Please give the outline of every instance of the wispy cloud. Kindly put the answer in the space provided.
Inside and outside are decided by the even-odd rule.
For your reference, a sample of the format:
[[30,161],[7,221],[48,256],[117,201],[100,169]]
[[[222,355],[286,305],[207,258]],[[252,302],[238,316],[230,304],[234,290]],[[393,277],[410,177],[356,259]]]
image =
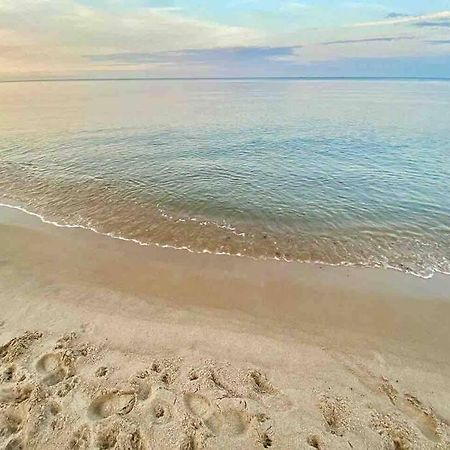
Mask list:
[[433,45],[450,45],[450,40],[430,40],[426,42]]
[[410,17],[410,15],[408,14],[393,12],[386,15],[387,20],[388,19],[392,19],[401,18]]
[[321,45],[341,45],[354,44],[362,43],[385,42],[392,42],[404,40],[410,40],[416,38],[413,36],[397,36],[395,37],[380,37],[370,38],[358,39],[338,40],[334,41],[322,42]]
[[351,26],[356,28],[363,27],[368,27],[388,25],[414,24],[423,23],[444,23],[441,22],[450,19],[450,11],[443,11],[441,12],[435,13],[427,15],[417,16],[411,16],[391,18],[383,20],[377,21],[358,23]]
[[187,17],[172,9],[162,8],[145,8],[120,10],[95,7],[70,0],[48,1],[24,0],[18,1],[0,0],[0,40],[5,47],[16,46],[16,53],[0,49],[0,73],[41,73],[45,71],[55,73],[70,72],[84,70],[86,63],[82,55],[91,53],[94,48],[99,53],[124,53],[138,50],[144,52],[170,51],[189,48],[231,47],[239,45],[249,45],[260,39],[260,33],[246,27],[226,25],[210,21]]
[[[7,29],[29,39],[31,43],[42,43],[69,47],[74,50],[86,47],[94,47],[104,50],[115,48],[142,48],[149,50],[173,49],[191,47],[230,46],[249,43],[260,34],[249,28],[223,24],[209,20],[203,20],[180,14],[180,8],[168,6],[131,8],[127,9],[101,8],[92,6],[95,2],[80,3],[76,0],[22,0],[18,1],[8,0],[0,0],[0,29]],[[110,2],[114,4],[120,0],[115,0]]]
[[190,49],[179,51],[157,52],[142,53],[136,52],[130,52],[106,54],[96,54],[84,56],[89,60],[95,62],[100,62],[125,64],[162,63],[170,62],[194,64],[213,64],[217,63],[226,64],[238,64],[243,63],[248,65],[256,62],[260,63],[266,60],[288,56],[293,54],[296,49],[301,48],[300,46],[287,46],[283,47],[243,47],[221,48],[197,49]]
[[450,28],[450,20],[441,20],[437,21],[422,21],[415,23],[414,22],[414,26],[424,28]]

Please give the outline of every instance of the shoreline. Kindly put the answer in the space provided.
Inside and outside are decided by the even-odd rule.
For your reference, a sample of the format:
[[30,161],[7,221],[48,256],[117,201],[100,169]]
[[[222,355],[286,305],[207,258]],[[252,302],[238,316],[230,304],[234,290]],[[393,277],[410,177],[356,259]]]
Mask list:
[[187,246],[181,246],[179,247],[168,244],[163,244],[156,242],[144,242],[136,239],[119,236],[112,233],[107,233],[99,231],[95,228],[77,224],[65,224],[48,219],[38,213],[31,211],[24,207],[8,203],[0,202],[0,209],[6,208],[19,211],[31,216],[38,218],[42,223],[54,226],[60,228],[77,229],[89,231],[102,236],[124,241],[145,247],[155,247],[174,250],[179,250],[199,255],[206,254],[218,256],[236,257],[240,257],[255,261],[274,261],[299,264],[307,264],[332,267],[346,267],[362,269],[390,270],[424,279],[430,279],[437,275],[450,276],[450,272],[441,271],[434,268],[429,275],[423,275],[407,269],[402,269],[398,267],[387,264],[383,265],[370,265],[362,263],[352,263],[348,262],[332,263],[316,260],[294,260],[283,257],[268,257],[262,256],[258,257],[239,253],[216,252],[205,249],[201,251],[194,250]]
[[[450,277],[436,274],[431,280],[392,270],[346,266],[339,266],[245,258],[232,255],[219,255],[208,253],[181,252],[177,249],[148,245],[142,246],[125,239],[117,239],[82,228],[54,227],[27,213],[0,209],[0,242],[5,253],[11,247],[11,260],[46,282],[49,274],[53,275],[49,281],[64,285],[77,283],[103,289],[109,289],[131,296],[160,299],[179,308],[216,309],[222,313],[228,310],[271,321],[292,322],[291,326],[308,327],[305,318],[310,318],[316,326],[325,329],[338,326],[342,331],[357,330],[366,335],[371,331],[377,338],[382,334],[378,328],[382,329],[385,337],[396,337],[401,332],[409,334],[411,327],[421,331],[424,343],[430,340],[425,323],[439,322],[439,315],[435,315],[430,305],[450,310]],[[371,310],[385,315],[385,323],[379,323],[365,314]],[[407,308],[420,308],[421,317],[408,317]],[[445,338],[444,330],[434,329],[441,332],[440,337]],[[359,322],[352,319],[355,314]]]
[[448,333],[450,278],[442,274],[426,280],[394,271],[255,260],[185,252],[152,246],[142,247],[80,229],[62,230],[16,210],[0,208],[0,310],[0,444],[30,448],[178,448],[183,450],[202,448],[382,448],[447,448],[450,442],[450,374]]

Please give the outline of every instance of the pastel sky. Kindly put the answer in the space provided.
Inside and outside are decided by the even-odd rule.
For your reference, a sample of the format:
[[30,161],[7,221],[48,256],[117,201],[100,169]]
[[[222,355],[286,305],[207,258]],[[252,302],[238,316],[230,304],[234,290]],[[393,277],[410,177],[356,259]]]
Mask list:
[[337,76],[385,76],[450,77],[450,0],[201,0],[0,0],[0,79],[139,77]]

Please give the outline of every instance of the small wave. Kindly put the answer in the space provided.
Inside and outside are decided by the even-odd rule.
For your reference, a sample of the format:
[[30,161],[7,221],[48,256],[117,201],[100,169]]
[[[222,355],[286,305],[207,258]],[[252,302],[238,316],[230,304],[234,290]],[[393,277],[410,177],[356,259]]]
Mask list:
[[450,272],[444,271],[434,268],[430,268],[430,272],[426,274],[416,272],[407,268],[403,268],[385,263],[356,263],[344,261],[336,263],[327,262],[319,260],[305,259],[292,259],[281,256],[272,256],[274,257],[261,256],[257,257],[250,255],[243,254],[239,252],[234,253],[218,251],[212,251],[207,249],[199,250],[195,250],[187,246],[177,246],[155,242],[144,242],[137,239],[121,236],[113,232],[106,233],[99,230],[92,226],[87,226],[79,224],[73,224],[63,223],[48,219],[44,216],[38,213],[29,210],[21,206],[0,202],[0,207],[3,207],[18,210],[24,213],[37,218],[43,223],[51,225],[60,228],[80,229],[93,232],[99,235],[119,240],[125,241],[142,246],[149,247],[154,246],[160,248],[167,248],[177,250],[185,251],[196,254],[210,254],[222,256],[242,257],[257,261],[260,260],[271,260],[290,263],[297,262],[297,263],[310,264],[334,267],[349,267],[372,268],[393,270],[424,279],[430,279],[437,273],[444,275],[450,275]]
[[177,218],[174,216],[168,213],[157,203],[156,206],[158,211],[163,218],[170,220],[174,223],[178,223],[193,222],[198,224],[202,226],[209,226],[211,225],[217,228],[226,230],[237,236],[245,237],[247,233],[238,231],[236,228],[229,224],[221,224],[214,221],[204,219],[195,217],[181,217]]

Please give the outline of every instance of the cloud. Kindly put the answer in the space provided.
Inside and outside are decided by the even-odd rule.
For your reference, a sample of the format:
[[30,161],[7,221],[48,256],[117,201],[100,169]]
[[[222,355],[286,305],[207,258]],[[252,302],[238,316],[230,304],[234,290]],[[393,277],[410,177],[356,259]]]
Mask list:
[[198,49],[189,49],[180,51],[158,52],[143,53],[141,52],[134,52],[86,55],[85,57],[92,62],[99,62],[117,64],[130,64],[161,63],[206,64],[210,65],[219,64],[244,64],[249,65],[257,63],[260,64],[266,61],[281,58],[292,55],[292,53],[301,46],[288,46],[284,47],[242,47],[220,48]]
[[[342,77],[350,76],[363,77],[417,77],[444,76],[450,72],[450,55],[443,55],[420,57],[403,56],[385,57],[352,57],[332,58],[309,62],[301,58],[296,52],[302,52],[308,48],[284,47],[271,48],[259,47],[250,48],[192,50],[182,52],[170,52],[155,54],[102,55],[101,58],[108,58],[113,64],[130,63],[148,60],[153,62],[166,63],[175,59],[175,66],[188,66],[193,76],[222,77],[284,76],[301,77],[325,77],[329,76]],[[208,65],[208,70],[204,72],[196,71],[204,65]],[[94,54],[90,58],[98,59]]]
[[[381,21],[339,27],[342,18],[334,18],[334,13],[341,12],[343,2],[329,14],[310,2],[293,1],[264,3],[268,15],[278,14],[282,5],[292,12],[282,14],[283,30],[272,26],[272,22],[264,22],[253,14],[251,22],[239,15],[241,2],[234,0],[237,11],[229,15],[223,13],[223,8],[211,8],[218,20],[195,18],[195,11],[177,6],[182,2],[165,0],[0,0],[0,78],[87,76],[150,76],[281,75],[295,73],[299,67],[310,66],[333,69],[334,65],[326,66],[326,62],[349,61],[359,57],[362,61],[385,58],[400,58],[416,56],[438,56],[448,53],[444,29],[450,21],[450,11],[418,16],[405,16],[395,13]],[[369,27],[400,25],[423,27],[415,30],[421,39],[415,39],[402,29],[385,31],[373,30]],[[382,15],[388,11],[371,12],[373,18]],[[352,17],[362,16],[356,9],[351,11]],[[235,24],[251,23],[259,29]],[[246,0],[258,5],[262,5],[262,0]],[[320,27],[315,23],[318,16],[322,21]],[[371,17],[367,11],[363,11],[363,17]],[[433,46],[427,39],[437,41]]]
[[414,22],[414,26],[418,27],[427,28],[450,28],[450,20],[446,20],[448,21],[423,21],[415,23]]
[[[192,49],[177,51],[155,52],[128,52],[104,54],[91,54],[84,57],[93,64],[101,64],[105,67],[146,67],[153,65],[169,68],[181,68],[194,76],[198,74],[209,76],[270,76],[291,75],[302,70],[309,74],[316,70],[323,75],[328,68],[331,75],[344,73],[348,69],[347,75],[351,74],[351,69],[362,74],[364,67],[372,67],[380,72],[383,66],[390,70],[393,66],[400,71],[401,64],[394,61],[402,61],[405,68],[408,61],[420,62],[422,57],[411,56],[411,53],[424,52],[427,47],[427,43],[416,39],[414,36],[389,36],[360,39],[352,39],[305,45],[281,46],[255,46],[224,48]],[[383,44],[400,41],[404,43],[396,47],[389,45],[389,52]],[[446,56],[437,54],[436,61]],[[424,55],[424,61],[428,61]]]
[[[184,16],[177,11],[166,7],[130,9],[98,8],[88,4],[81,4],[74,0],[23,0],[19,1],[7,0],[0,0],[0,41],[5,48],[0,50],[0,73],[40,73],[44,71],[55,73],[71,72],[85,69],[86,61],[83,55],[94,53],[123,53],[137,51],[144,52],[172,51],[190,48],[232,47],[255,44],[261,41],[261,33],[245,27],[225,25]],[[15,54],[5,50],[12,46],[17,47]]]
[[407,14],[393,12],[386,15],[387,20],[388,19],[401,18],[407,17],[411,17],[409,16],[411,15]]
[[191,18],[179,14],[177,9],[156,7],[127,10],[119,10],[101,9],[80,4],[73,0],[60,0],[56,1],[44,0],[22,0],[18,2],[7,0],[0,0],[0,26],[28,35],[31,40],[35,39],[76,48],[88,47],[121,48],[144,47],[148,49],[174,49],[189,46],[218,46],[235,45],[257,37],[257,32],[243,27],[222,25],[212,22]]
[[429,41],[426,42],[433,45],[450,45],[450,40],[431,40]]
[[450,11],[444,11],[440,12],[427,15],[417,16],[411,16],[391,18],[379,21],[365,22],[352,25],[350,26],[355,28],[368,27],[388,25],[403,25],[422,23],[438,23],[450,19]]
[[[207,72],[192,72],[197,66],[191,67],[191,73],[195,76],[218,77],[274,77],[279,76],[302,77],[404,77],[428,77],[445,78],[450,72],[450,55],[440,55],[438,56],[416,57],[354,57],[330,59],[325,61],[303,62],[298,59],[293,61],[267,60],[260,64],[246,64],[243,58],[240,62],[211,65]],[[197,58],[204,58],[201,54]],[[142,76],[148,75],[142,72]]]
[[370,38],[358,39],[338,40],[334,41],[322,42],[321,45],[338,45],[355,44],[361,43],[384,42],[391,42],[403,40],[410,40],[416,38],[412,36],[397,36],[395,37],[380,37]]
[[358,77],[423,77],[447,78],[450,71],[450,55],[441,55],[437,56],[415,57],[373,58],[348,58],[319,62],[305,66],[300,66],[295,69],[296,73],[305,76],[327,76],[327,74],[332,74],[337,77],[353,76]]
[[[315,43],[305,44],[300,48],[294,50],[290,58],[293,61],[312,64],[320,63],[328,61],[347,60],[356,58],[365,59],[393,59],[397,58],[439,56],[448,54],[446,46],[433,46],[426,42],[425,33],[421,33],[417,36],[402,34],[393,34],[385,36],[369,36],[356,39],[350,38],[353,33],[349,33],[348,30],[341,30],[342,39],[331,41],[324,41]],[[445,39],[447,36],[433,36],[429,35],[429,40]]]

